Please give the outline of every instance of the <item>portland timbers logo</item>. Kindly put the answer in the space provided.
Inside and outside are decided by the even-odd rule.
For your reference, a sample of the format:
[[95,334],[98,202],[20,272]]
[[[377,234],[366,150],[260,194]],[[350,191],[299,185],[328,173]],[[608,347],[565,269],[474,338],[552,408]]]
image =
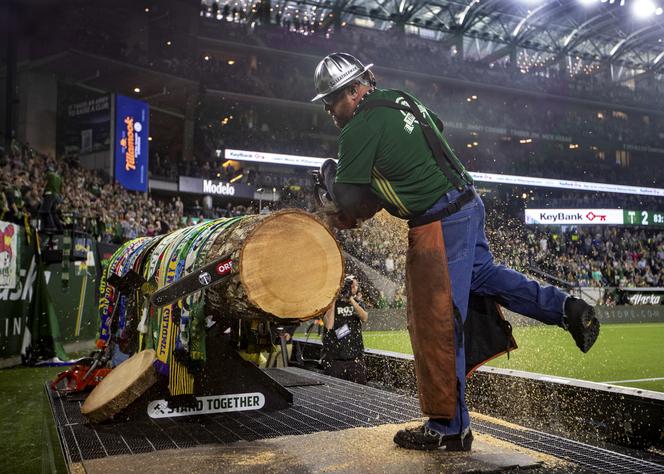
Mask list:
[[[404,130],[409,134],[411,134],[414,128],[414,123],[419,123],[415,117],[412,113],[401,110],[400,111],[404,118]],[[405,107],[409,107],[409,103],[401,96],[396,99],[396,103],[400,105]],[[427,118],[427,111],[425,107],[419,104],[417,104],[420,111]]]
[[206,272],[202,272],[198,277],[199,283],[202,285],[206,286],[210,284],[212,279],[210,273]]

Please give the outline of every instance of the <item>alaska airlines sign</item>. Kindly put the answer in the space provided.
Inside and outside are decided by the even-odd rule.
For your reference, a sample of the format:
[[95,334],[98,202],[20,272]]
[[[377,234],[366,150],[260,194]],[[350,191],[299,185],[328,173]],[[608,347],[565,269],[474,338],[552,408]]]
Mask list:
[[148,163],[149,111],[147,103],[116,94],[115,111],[115,136],[114,140],[115,170],[115,180],[127,189],[136,191],[147,192],[148,186]]

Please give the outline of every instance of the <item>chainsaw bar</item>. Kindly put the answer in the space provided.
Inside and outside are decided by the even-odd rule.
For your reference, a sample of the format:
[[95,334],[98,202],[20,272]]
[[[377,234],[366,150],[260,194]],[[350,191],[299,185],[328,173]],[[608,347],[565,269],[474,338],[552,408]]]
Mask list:
[[225,281],[232,275],[233,265],[233,261],[228,254],[166,286],[154,292],[150,299],[151,304],[157,307],[162,307],[173,303],[187,296]]

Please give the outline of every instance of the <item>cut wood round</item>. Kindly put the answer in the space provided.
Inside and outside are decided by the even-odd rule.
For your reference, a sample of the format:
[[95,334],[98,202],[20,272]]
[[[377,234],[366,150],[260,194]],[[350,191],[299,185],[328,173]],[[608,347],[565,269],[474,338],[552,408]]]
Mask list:
[[327,227],[313,215],[297,209],[288,209],[267,215],[247,218],[217,237],[210,250],[207,260],[230,253],[234,263],[234,274],[229,284],[211,288],[207,294],[207,311],[233,317],[254,318],[275,317],[281,319],[307,320],[320,315],[334,300],[342,283],[344,268],[342,252],[336,240]]
[[95,388],[86,399],[81,409],[81,413],[92,423],[97,423],[107,420],[128,406],[149,389],[158,380],[156,371],[153,365],[156,359],[155,351],[150,349],[137,353],[113,369]]

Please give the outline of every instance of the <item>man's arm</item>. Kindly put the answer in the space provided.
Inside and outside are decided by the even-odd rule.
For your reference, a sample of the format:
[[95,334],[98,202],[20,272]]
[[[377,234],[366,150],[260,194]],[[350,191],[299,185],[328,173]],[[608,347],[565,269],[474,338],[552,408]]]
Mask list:
[[338,228],[347,228],[356,227],[361,220],[365,220],[371,217],[382,207],[376,195],[371,191],[372,171],[379,146],[382,129],[380,124],[369,123],[366,117],[358,116],[342,131],[339,141],[339,158],[332,189],[333,198],[340,211],[339,220],[343,226]]
[[[316,185],[326,191],[328,199],[333,203],[334,211],[326,211],[329,224],[338,229],[356,228],[360,221],[368,219],[382,208],[381,202],[373,192],[369,183],[354,183],[336,182],[337,172],[337,164],[333,159],[329,159],[324,162],[315,178]],[[327,206],[326,202],[320,202],[321,206]]]
[[348,226],[353,227],[357,226],[358,222],[369,219],[382,208],[381,203],[371,190],[370,184],[352,184],[335,182],[333,186],[336,203],[340,210],[340,224],[352,224]]
[[353,296],[352,295],[349,299],[349,300],[362,322],[367,322],[368,320],[368,314],[366,310],[357,302]]

